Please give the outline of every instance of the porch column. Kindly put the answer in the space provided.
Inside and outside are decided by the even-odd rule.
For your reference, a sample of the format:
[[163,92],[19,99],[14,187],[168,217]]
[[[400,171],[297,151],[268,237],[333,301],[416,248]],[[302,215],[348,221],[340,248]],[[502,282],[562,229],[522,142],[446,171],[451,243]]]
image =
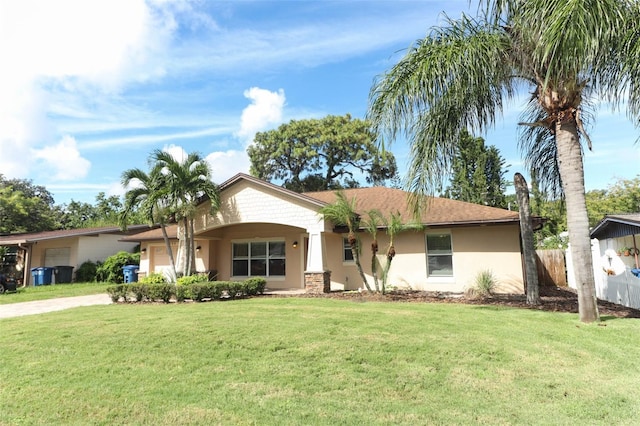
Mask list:
[[324,242],[323,233],[319,231],[309,231],[307,265],[304,273],[305,291],[309,293],[326,293],[330,292],[330,271],[325,269],[324,257]]

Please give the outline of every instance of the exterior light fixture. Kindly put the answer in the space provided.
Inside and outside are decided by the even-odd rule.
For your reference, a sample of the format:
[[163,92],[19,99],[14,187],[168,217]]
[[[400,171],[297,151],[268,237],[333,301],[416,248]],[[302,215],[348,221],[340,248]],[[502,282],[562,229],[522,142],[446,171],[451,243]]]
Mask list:
[[297,248],[298,246],[298,242],[296,241],[294,241],[292,245],[293,248]]

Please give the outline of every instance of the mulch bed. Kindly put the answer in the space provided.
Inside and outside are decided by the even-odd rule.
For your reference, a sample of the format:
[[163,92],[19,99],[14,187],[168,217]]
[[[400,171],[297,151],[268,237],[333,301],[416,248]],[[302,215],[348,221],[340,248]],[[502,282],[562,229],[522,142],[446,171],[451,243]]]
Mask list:
[[[393,291],[387,294],[350,292],[333,292],[326,294],[310,295],[312,294],[298,295],[295,297],[309,297],[332,298],[351,300],[355,302],[377,301],[384,302],[411,302],[434,303],[453,303],[479,305],[491,305],[556,312],[578,313],[578,303],[576,291],[570,288],[548,287],[540,287],[541,305],[532,306],[527,304],[525,295],[497,295],[485,298],[467,298],[459,294],[407,290]],[[640,310],[627,307],[606,301],[598,300],[598,307],[601,317],[610,316],[621,318],[640,318]]]

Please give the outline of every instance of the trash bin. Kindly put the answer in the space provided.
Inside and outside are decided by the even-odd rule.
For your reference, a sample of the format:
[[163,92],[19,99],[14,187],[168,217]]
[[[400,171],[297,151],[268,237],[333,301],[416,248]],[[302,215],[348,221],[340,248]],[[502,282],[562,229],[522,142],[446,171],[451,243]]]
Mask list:
[[32,275],[34,282],[34,286],[49,285],[52,283],[52,277],[54,268],[48,267],[37,267],[31,269]]
[[126,265],[122,267],[124,276],[124,282],[126,283],[137,282],[138,280],[138,273],[139,265]]
[[72,266],[55,266],[55,284],[64,283],[72,283],[72,275],[74,267]]

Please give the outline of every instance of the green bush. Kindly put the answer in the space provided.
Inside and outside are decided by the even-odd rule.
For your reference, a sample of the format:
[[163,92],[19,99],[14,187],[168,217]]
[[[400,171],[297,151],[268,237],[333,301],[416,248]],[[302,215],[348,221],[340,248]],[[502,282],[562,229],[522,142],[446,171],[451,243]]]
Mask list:
[[177,281],[177,285],[189,285],[195,283],[209,282],[209,277],[207,273],[199,273],[194,275],[178,277]]
[[148,301],[162,301],[168,304],[173,297],[179,302],[183,302],[188,299],[198,302],[206,300],[234,299],[263,293],[266,283],[265,278],[251,278],[242,282],[232,281],[201,281],[208,276],[196,275],[181,278],[180,282],[188,283],[174,285],[169,283],[140,282],[128,284],[121,284],[108,287],[107,291],[113,302],[122,301],[126,302],[133,301],[141,302]]
[[122,299],[125,303],[127,300],[127,295],[129,290],[125,284],[119,284],[121,285],[111,286],[106,288],[107,292],[111,298],[112,302],[117,303]]
[[95,282],[97,273],[98,264],[94,262],[90,261],[86,261],[81,264],[78,268],[75,273],[75,282]]
[[254,296],[259,294],[263,294],[266,287],[266,279],[261,277],[252,277],[247,279],[243,282],[244,286],[244,291],[247,296]]
[[166,279],[162,273],[155,272],[139,279],[139,283],[146,284],[163,284],[167,282]]
[[149,299],[149,288],[147,284],[141,283],[133,283],[128,285],[131,293],[135,296],[137,302],[143,302]]
[[149,300],[154,301],[160,300],[165,303],[169,303],[171,299],[175,294],[176,286],[172,284],[166,283],[164,284],[154,284],[148,286],[148,294]]
[[140,257],[140,253],[130,253],[123,251],[109,257],[102,264],[97,267],[96,275],[96,279],[103,282],[120,283],[124,283],[124,275],[122,267],[128,265],[135,265],[139,264]]

